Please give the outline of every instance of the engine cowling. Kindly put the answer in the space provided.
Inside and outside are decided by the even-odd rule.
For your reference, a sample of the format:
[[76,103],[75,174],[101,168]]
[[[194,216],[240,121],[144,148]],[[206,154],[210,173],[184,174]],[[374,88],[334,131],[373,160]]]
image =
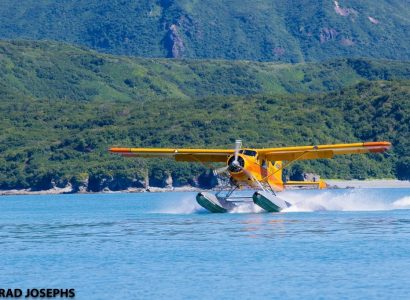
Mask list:
[[237,160],[235,163],[235,158],[236,157],[232,156],[228,159],[227,165],[228,163],[228,171],[234,173],[238,173],[242,171],[242,170],[245,166],[245,161],[243,157],[239,155]]

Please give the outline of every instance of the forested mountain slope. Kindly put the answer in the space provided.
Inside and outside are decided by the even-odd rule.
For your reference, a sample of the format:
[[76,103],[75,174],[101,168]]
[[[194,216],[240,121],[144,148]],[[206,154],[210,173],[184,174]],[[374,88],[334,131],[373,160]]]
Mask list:
[[255,147],[382,140],[393,141],[393,149],[386,154],[351,156],[305,163],[304,168],[327,177],[350,178],[398,177],[405,179],[410,173],[410,115],[409,64],[399,62],[343,59],[328,62],[296,65],[246,62],[139,59],[99,54],[91,51],[57,43],[33,42],[0,42],[0,189],[24,188],[47,189],[55,185],[64,186],[69,183],[77,187],[83,185],[91,191],[99,191],[106,187],[115,190],[141,185],[147,174],[151,185],[162,186],[170,175],[175,185],[198,184],[193,179],[206,169],[202,165],[177,164],[169,160],[147,161],[121,158],[108,154],[107,149],[111,145],[198,147],[231,147],[236,138],[243,138],[245,146]]
[[120,0],[101,1],[97,0],[82,1],[70,0],[62,1],[28,0],[2,0],[0,7],[0,39],[37,39],[58,40],[85,46],[109,53],[148,57],[206,58],[293,62],[316,61],[338,57],[363,57],[404,60],[410,60],[408,33],[410,29],[410,6],[407,0],[342,0],[338,1],[330,0],[240,0],[208,0],[204,1],[188,0],[140,0],[136,1]]
[[107,148],[114,145],[130,146],[223,147],[232,147],[235,138],[242,138],[246,147],[259,147],[382,140],[393,142],[393,147],[388,153],[341,157],[331,160],[312,161],[303,164],[306,171],[312,171],[326,178],[376,178],[397,177],[407,180],[410,173],[409,143],[410,139],[410,98],[409,82],[376,81],[359,84],[352,88],[320,96],[224,96],[193,99],[158,100],[134,102],[90,101],[74,101],[33,99],[16,95],[0,101],[0,189],[24,188],[47,189],[56,184],[63,187],[69,182],[74,185],[82,184],[92,191],[98,191],[108,187],[113,190],[123,189],[132,186],[141,186],[147,174],[152,186],[164,186],[167,178],[171,176],[175,185],[196,184],[193,179],[205,171],[205,167],[199,164],[176,163],[171,160],[143,160],[118,157],[108,153]]
[[133,58],[100,54],[93,51],[55,42],[8,42],[0,41],[0,95],[16,94],[38,98],[77,100],[123,100],[138,101],[150,99],[182,98],[201,97],[212,95],[281,94],[312,93],[337,90],[364,80],[377,80],[406,79],[410,78],[410,62],[358,59],[341,59],[318,63],[292,64],[260,63],[245,61],[179,60]]

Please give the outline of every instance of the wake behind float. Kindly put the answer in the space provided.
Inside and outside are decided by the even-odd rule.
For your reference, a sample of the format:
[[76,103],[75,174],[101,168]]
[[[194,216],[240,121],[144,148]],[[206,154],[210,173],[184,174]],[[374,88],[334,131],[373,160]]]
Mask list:
[[232,197],[230,193],[227,195],[221,195],[220,193],[214,194],[206,192],[201,192],[197,194],[196,199],[198,204],[209,211],[213,213],[224,213],[232,211],[242,203],[253,203],[268,212],[279,212],[286,208],[290,207],[290,204],[281,198],[274,194],[270,192],[266,191],[257,191],[250,197],[241,196],[237,197]]

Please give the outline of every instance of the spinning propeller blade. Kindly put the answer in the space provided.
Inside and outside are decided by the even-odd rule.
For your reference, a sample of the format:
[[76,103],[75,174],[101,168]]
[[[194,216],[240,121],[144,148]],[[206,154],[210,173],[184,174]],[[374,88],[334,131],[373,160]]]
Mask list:
[[240,150],[242,146],[242,140],[239,140],[239,139],[235,141],[235,152],[234,154],[235,158],[234,162],[237,163],[238,161],[238,155]]
[[[242,140],[237,139],[235,142],[234,155],[234,159],[232,163],[230,164],[233,165],[237,166],[239,165],[238,158],[239,156],[239,152],[242,147]],[[213,173],[215,176],[220,175],[227,172],[228,171],[230,166],[228,165],[217,169],[213,169]]]
[[213,172],[215,176],[218,175],[222,174],[226,172],[228,170],[229,166],[225,166],[217,169],[214,169]]

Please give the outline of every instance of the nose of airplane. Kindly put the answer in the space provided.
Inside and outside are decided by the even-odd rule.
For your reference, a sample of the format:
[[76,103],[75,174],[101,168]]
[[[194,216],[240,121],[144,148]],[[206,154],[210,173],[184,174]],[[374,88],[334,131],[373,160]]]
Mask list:
[[233,173],[238,173],[242,171],[242,170],[245,166],[245,162],[244,158],[240,155],[238,155],[237,160],[235,160],[235,156],[231,156],[228,160],[228,170]]

